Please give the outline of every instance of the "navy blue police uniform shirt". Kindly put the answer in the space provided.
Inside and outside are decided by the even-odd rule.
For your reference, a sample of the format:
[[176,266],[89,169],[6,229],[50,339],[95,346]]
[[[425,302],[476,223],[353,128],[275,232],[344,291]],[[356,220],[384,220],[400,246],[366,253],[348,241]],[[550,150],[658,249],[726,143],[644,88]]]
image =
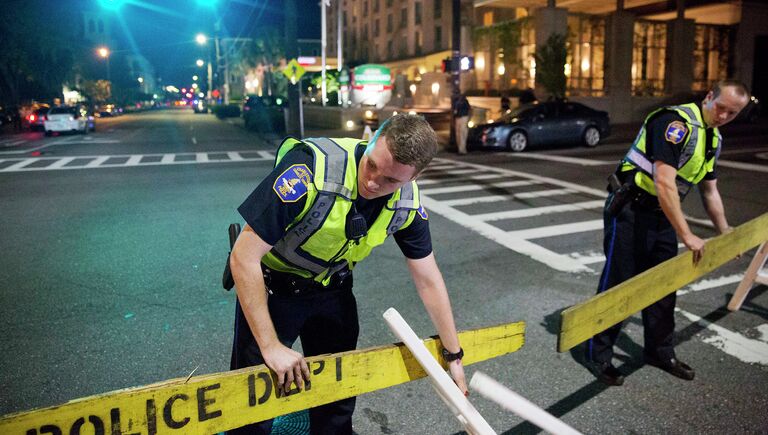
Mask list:
[[[646,130],[646,141],[647,153],[652,161],[661,161],[675,168],[678,168],[682,145],[687,140],[690,133],[690,128],[686,124],[684,119],[678,113],[671,111],[664,111],[651,119],[647,125]],[[706,173],[704,180],[712,180],[716,179],[716,164],[713,172]],[[706,129],[706,137],[707,141],[712,141],[713,129]]]
[[[239,212],[249,226],[268,244],[274,246],[286,233],[287,228],[303,210],[307,199],[306,188],[299,179],[306,171],[311,172],[314,167],[314,157],[312,151],[306,145],[300,145],[287,153],[269,175],[264,179],[238,208]],[[394,233],[393,237],[404,255],[410,259],[421,259],[432,253],[431,237],[429,229],[427,212],[421,207],[410,226]],[[358,196],[355,205],[358,213],[363,214],[369,229],[391,196],[389,195],[369,200]],[[360,162],[365,150],[365,146],[358,146],[355,153],[356,161]]]

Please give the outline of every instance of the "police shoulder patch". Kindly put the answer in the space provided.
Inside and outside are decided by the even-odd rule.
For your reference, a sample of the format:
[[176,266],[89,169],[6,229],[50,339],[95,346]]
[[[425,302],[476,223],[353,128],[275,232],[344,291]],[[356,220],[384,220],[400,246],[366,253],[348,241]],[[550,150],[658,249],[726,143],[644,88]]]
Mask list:
[[417,210],[417,212],[422,219],[427,220],[428,220],[428,215],[427,211],[422,204]]
[[684,138],[688,130],[686,126],[682,122],[678,121],[673,121],[669,123],[665,131],[665,136],[666,140],[670,142],[675,144],[679,144]]
[[273,189],[282,202],[288,203],[297,201],[307,194],[309,184],[312,180],[312,174],[306,164],[294,164],[277,177],[273,185]]

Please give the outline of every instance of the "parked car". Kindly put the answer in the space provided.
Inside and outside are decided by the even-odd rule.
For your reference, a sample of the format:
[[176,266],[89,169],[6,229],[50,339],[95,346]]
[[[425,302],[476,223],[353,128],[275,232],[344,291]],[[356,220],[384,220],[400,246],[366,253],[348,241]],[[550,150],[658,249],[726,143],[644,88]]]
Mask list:
[[282,134],[285,132],[285,120],[283,110],[287,105],[287,101],[284,98],[275,96],[248,96],[244,104],[242,111],[245,127],[260,132]]
[[46,114],[50,110],[50,106],[46,105],[42,105],[34,110],[28,115],[26,120],[31,131],[44,131],[44,122]]
[[83,116],[81,112],[78,108],[69,106],[52,107],[46,115],[44,122],[45,135],[48,136],[55,132],[79,132],[85,134],[88,132],[88,123],[87,116]]
[[536,103],[523,105],[502,116],[498,121],[470,128],[468,135],[468,148],[473,149],[503,149],[519,152],[529,148],[553,145],[574,144],[582,144],[589,147],[595,147],[610,131],[608,112],[595,110],[579,103],[564,101],[551,101],[553,102]]

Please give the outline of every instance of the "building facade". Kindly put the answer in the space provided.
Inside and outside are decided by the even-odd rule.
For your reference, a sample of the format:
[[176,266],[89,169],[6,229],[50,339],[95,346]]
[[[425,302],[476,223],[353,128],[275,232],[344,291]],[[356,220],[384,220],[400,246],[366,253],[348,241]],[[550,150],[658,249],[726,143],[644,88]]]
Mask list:
[[[758,97],[768,98],[765,87],[758,78],[768,67],[758,53],[768,47],[768,4],[755,0],[732,1],[682,0],[675,2],[652,0],[621,0],[611,1],[577,0],[563,2],[568,7],[558,7],[556,0],[477,0],[461,2],[461,52],[475,56],[475,70],[462,74],[462,90],[472,95],[512,95],[527,88],[535,88],[538,96],[545,97],[544,89],[536,88],[536,48],[544,45],[552,33],[566,34],[567,59],[564,69],[567,79],[567,96],[610,112],[614,122],[636,121],[651,107],[672,96],[704,91],[721,78],[733,77],[744,81]],[[342,51],[344,64],[380,63],[391,67],[394,74],[404,76],[409,83],[423,87],[425,79],[445,85],[440,62],[451,54],[452,0],[341,0],[341,17],[334,3],[329,10],[328,54],[336,57],[337,18],[342,22]]]

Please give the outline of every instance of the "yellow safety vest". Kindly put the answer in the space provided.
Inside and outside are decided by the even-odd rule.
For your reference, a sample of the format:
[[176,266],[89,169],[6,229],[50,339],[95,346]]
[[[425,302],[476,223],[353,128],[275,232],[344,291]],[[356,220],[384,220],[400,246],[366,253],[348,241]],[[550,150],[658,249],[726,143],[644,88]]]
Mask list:
[[345,229],[347,216],[357,195],[357,162],[355,158],[355,148],[366,143],[355,139],[308,138],[303,141],[288,137],[279,147],[276,158],[276,166],[289,151],[302,144],[308,145],[314,155],[314,177],[307,187],[307,199],[303,210],[289,226],[286,233],[262,260],[267,267],[277,271],[291,273],[327,284],[334,273],[345,268],[353,268],[355,264],[368,256],[373,248],[383,243],[387,236],[411,224],[420,205],[417,184],[412,181],[394,192],[363,238],[356,242],[347,239]]
[[621,172],[636,171],[634,178],[634,184],[651,195],[657,195],[653,179],[654,165],[646,153],[646,126],[650,119],[662,110],[671,110],[676,112],[684,119],[688,131],[684,140],[680,143],[681,149],[680,157],[677,167],[676,181],[680,197],[684,198],[689,192],[692,186],[700,182],[708,172],[712,172],[717,158],[721,150],[721,144],[722,138],[718,129],[714,127],[712,144],[709,153],[707,153],[705,125],[699,106],[695,102],[683,105],[666,107],[653,112],[646,118],[631,148],[622,161]]

